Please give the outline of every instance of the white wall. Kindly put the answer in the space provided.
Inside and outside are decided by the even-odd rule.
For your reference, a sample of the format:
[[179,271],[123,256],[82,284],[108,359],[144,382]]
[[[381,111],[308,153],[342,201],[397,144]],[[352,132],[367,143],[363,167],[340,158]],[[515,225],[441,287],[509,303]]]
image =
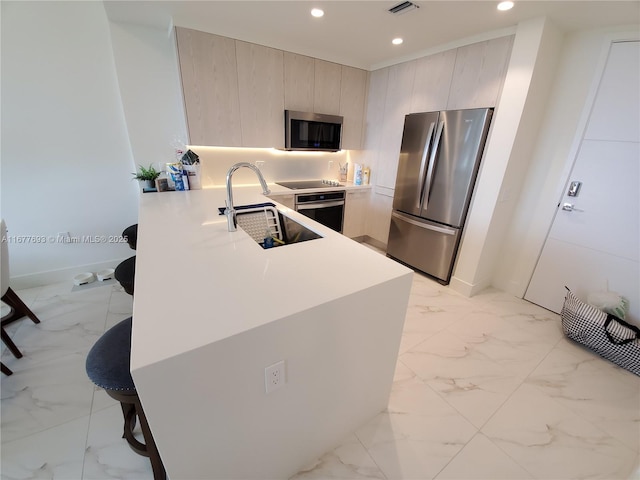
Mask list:
[[578,141],[583,132],[590,103],[589,96],[593,94],[593,85],[600,74],[611,40],[638,38],[637,28],[622,26],[620,27],[582,31],[567,35],[562,48],[558,71],[549,98],[548,105],[536,144],[533,149],[526,178],[515,208],[515,214],[505,235],[500,257],[493,276],[492,285],[520,297],[524,295],[550,227],[575,157]]
[[174,142],[186,143],[188,139],[180,82],[174,30],[160,29],[124,23],[109,22],[112,43],[111,43],[130,141],[136,167],[139,165],[164,164],[175,160]]
[[[56,236],[58,232],[69,232],[73,235],[118,235],[137,219],[138,185],[130,180],[133,164],[111,50],[108,26],[102,3],[96,2],[8,2],[2,1],[2,81],[1,212],[7,223],[10,235],[31,235]],[[43,272],[56,272],[69,280],[74,272],[103,268],[131,255],[131,251],[126,244],[108,243],[86,243],[64,244],[49,239],[43,244],[10,244],[12,286],[17,288],[53,280],[53,276]]]

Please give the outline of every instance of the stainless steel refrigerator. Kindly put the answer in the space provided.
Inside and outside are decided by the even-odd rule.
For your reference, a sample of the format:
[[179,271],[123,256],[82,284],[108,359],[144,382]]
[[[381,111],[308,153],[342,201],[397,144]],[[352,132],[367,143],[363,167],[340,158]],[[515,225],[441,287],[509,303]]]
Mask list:
[[387,249],[387,255],[430,275],[443,284],[449,283],[488,132],[493,109],[469,109],[464,110],[418,113],[406,115],[398,168]]

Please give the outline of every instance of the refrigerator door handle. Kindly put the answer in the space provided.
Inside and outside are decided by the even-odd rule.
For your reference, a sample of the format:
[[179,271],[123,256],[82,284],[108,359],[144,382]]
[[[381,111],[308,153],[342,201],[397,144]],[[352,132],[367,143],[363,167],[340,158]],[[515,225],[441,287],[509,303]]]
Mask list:
[[416,198],[417,199],[416,206],[418,210],[422,208],[423,199],[425,182],[425,171],[427,164],[427,158],[433,135],[435,124],[433,121],[430,125],[422,155],[419,173],[419,177],[418,188]]
[[458,232],[456,229],[420,222],[404,214],[395,211],[392,212],[392,216],[408,223],[415,226],[440,233],[448,235],[454,235]]
[[429,160],[426,179],[425,182],[425,187],[422,192],[423,200],[422,198],[423,209],[427,209],[426,208],[428,204],[430,191],[434,173],[436,160],[438,152],[440,140],[444,126],[445,121],[441,121],[438,126],[438,128]]

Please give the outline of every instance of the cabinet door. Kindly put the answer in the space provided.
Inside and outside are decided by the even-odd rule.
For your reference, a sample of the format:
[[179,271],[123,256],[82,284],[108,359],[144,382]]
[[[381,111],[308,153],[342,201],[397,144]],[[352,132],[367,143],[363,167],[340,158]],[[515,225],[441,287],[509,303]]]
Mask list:
[[371,72],[369,79],[364,136],[364,152],[366,156],[365,162],[371,166],[377,167],[384,120],[384,110],[386,102],[386,96],[389,72],[389,67]]
[[288,52],[284,52],[284,80],[285,84],[284,95],[285,108],[291,110],[309,112],[313,110],[314,104],[314,59],[311,57],[300,55]]
[[483,108],[495,106],[502,87],[511,51],[514,36],[507,36],[458,48],[447,109]]
[[416,68],[411,103],[411,111],[406,113],[413,113],[439,111],[446,109],[456,58],[456,50],[448,50],[448,51],[426,57],[416,60]]
[[317,113],[339,115],[340,109],[340,100],[341,78],[342,72],[341,65],[321,60],[315,59],[314,86],[314,106],[313,111]]
[[271,147],[280,148],[284,147],[284,68],[283,51],[241,41],[236,41],[236,48],[242,134],[242,146],[247,147]]
[[345,207],[345,211],[343,227],[343,234],[351,239],[365,235],[366,217],[369,194],[369,190],[364,191],[351,191],[346,193]]
[[376,185],[395,189],[395,181],[396,177],[405,116],[410,109],[416,62],[406,62],[389,68],[389,73],[386,97],[382,135],[377,168]]
[[235,41],[229,38],[182,28],[176,28],[176,34],[180,69],[190,143],[196,145],[241,146],[240,116],[236,62]]
[[363,70],[346,66],[342,66],[342,70],[340,100],[340,113],[344,118],[342,141],[342,147],[345,149],[362,149],[362,134],[364,119],[364,115],[366,91],[367,72]]

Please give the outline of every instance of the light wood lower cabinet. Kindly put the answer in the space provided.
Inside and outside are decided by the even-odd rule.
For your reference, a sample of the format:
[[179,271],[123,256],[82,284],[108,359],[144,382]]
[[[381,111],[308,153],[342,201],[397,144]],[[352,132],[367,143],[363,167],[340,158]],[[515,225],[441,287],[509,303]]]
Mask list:
[[343,223],[343,234],[350,238],[357,238],[365,235],[366,221],[368,202],[370,190],[365,190],[361,191],[350,191],[346,193],[344,220]]

